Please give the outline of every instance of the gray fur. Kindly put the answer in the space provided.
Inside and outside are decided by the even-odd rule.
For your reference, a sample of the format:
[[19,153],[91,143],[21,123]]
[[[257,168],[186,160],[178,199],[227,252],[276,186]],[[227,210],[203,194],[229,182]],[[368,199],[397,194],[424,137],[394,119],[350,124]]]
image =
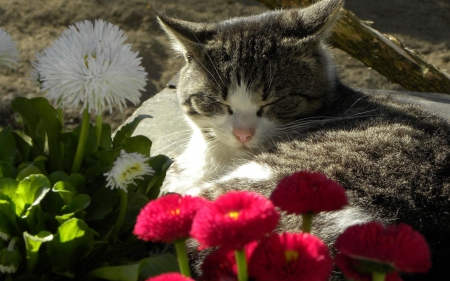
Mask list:
[[[217,146],[217,130],[206,125],[208,120],[233,114],[233,110],[228,103],[230,92],[241,84],[245,85],[250,100],[258,106],[253,114],[279,124],[252,147],[242,147],[243,153],[230,154],[227,161],[214,162],[214,173],[205,173],[193,183],[207,197],[214,198],[230,190],[252,190],[268,196],[281,178],[300,170],[321,171],[345,187],[351,204],[346,210],[332,214],[324,214],[316,217],[313,232],[331,245],[339,233],[350,225],[371,220],[378,220],[386,223],[403,222],[410,224],[425,236],[432,250],[433,268],[428,275],[404,276],[404,280],[450,280],[450,214],[450,125],[443,120],[415,106],[397,102],[386,96],[369,96],[342,85],[337,77],[323,43],[338,16],[342,0],[323,0],[306,9],[275,11],[252,17],[238,18],[216,23],[191,23],[167,17],[160,17],[160,23],[174,43],[174,49],[184,55],[187,65],[181,70],[178,91],[181,106],[194,128],[199,127],[208,145]],[[258,179],[225,176],[249,161],[271,168],[270,178]],[[298,231],[300,223],[297,217],[283,216],[281,230]],[[186,180],[173,175],[169,182],[180,181],[186,186]]]

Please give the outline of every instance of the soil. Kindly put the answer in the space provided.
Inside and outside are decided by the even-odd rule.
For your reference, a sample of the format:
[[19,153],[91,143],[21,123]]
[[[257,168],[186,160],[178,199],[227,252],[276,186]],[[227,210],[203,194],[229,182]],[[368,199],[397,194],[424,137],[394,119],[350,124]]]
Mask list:
[[[133,44],[133,50],[139,52],[148,75],[148,83],[142,97],[142,102],[159,92],[176,73],[184,63],[182,59],[176,56],[170,48],[168,41],[156,22],[156,12],[194,21],[216,21],[236,16],[243,16],[261,13],[268,9],[260,3],[252,0],[94,0],[0,0],[0,27],[7,31],[17,43],[20,54],[20,63],[16,70],[0,67],[0,128],[10,124],[20,129],[20,123],[10,107],[10,103],[16,96],[34,97],[43,95],[35,84],[30,80],[31,60],[35,60],[35,53],[50,45],[67,26],[82,20],[102,19],[117,25],[124,30],[128,38],[127,43]],[[345,8],[353,12],[361,19],[373,22],[372,27],[395,36],[408,47],[417,51],[429,62],[441,68],[450,70],[450,2],[446,0],[380,0],[374,1],[346,0]],[[333,52],[340,76],[349,86],[395,90],[402,90],[401,86],[391,83],[384,77],[342,51],[335,49]],[[120,114],[116,109],[112,115],[105,111],[105,119],[115,129],[132,114],[136,107],[130,106]],[[79,111],[67,112],[66,120],[68,126],[79,124]]]

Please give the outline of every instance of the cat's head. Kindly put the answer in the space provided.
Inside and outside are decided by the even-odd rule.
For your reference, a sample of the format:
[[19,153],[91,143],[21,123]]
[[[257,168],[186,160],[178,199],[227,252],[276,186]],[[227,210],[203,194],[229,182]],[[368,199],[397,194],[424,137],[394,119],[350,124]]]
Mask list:
[[338,17],[339,11],[343,4],[343,0],[323,0],[307,8],[272,11],[256,16],[236,18],[215,23],[194,23],[163,16],[159,16],[159,22],[172,41],[172,47],[186,59],[186,65],[181,69],[178,87],[178,97],[185,113],[208,137],[216,139],[229,146],[238,148],[257,147],[269,139],[279,126],[300,118],[311,116],[329,100],[334,91],[336,79],[333,66],[324,48],[323,40],[326,38]]

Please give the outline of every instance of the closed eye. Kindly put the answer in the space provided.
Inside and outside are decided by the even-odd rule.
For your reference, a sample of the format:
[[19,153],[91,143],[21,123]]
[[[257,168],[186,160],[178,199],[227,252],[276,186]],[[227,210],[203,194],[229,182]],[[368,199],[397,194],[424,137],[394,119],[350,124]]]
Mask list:
[[233,111],[229,105],[224,105],[227,106],[228,112],[230,115],[233,115],[234,112]]

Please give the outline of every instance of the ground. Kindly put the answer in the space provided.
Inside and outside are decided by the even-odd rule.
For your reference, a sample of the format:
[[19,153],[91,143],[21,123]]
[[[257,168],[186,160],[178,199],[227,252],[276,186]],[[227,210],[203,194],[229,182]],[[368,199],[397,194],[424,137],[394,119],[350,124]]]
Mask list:
[[[128,38],[127,42],[133,45],[132,49],[139,52],[148,75],[148,83],[142,97],[142,102],[160,91],[183,64],[183,60],[175,55],[170,48],[167,40],[156,22],[156,14],[161,13],[193,21],[214,21],[264,12],[268,9],[254,0],[102,0],[1,0],[0,5],[0,27],[7,31],[17,43],[20,54],[20,63],[17,69],[11,70],[4,67],[0,67],[0,128],[10,124],[20,127],[10,107],[11,100],[18,96],[32,97],[42,95],[38,87],[30,80],[31,60],[35,60],[35,53],[50,45],[67,26],[82,20],[102,19],[117,25],[124,30]],[[345,8],[353,12],[361,19],[373,22],[372,27],[384,33],[392,34],[407,46],[421,54],[425,60],[441,68],[450,70],[450,2],[446,0],[380,0],[374,1],[346,0]],[[356,87],[402,90],[401,86],[391,83],[385,78],[340,50],[332,50],[342,80],[351,86]],[[131,106],[121,113],[115,110],[112,115],[107,111],[105,119],[114,129],[130,116],[136,107]],[[67,113],[67,125],[77,124],[80,120],[78,109]]]

